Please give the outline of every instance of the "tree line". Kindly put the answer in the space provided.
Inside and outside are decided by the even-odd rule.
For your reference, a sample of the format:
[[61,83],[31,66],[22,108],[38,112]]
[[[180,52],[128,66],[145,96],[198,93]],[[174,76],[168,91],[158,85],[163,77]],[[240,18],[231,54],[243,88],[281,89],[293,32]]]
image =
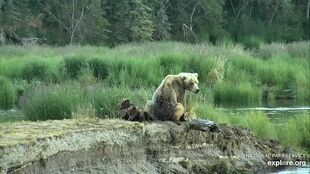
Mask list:
[[262,42],[269,42],[278,41],[289,42],[299,40],[309,40],[310,30],[309,16],[310,0],[54,0],[50,1],[42,0],[0,0],[0,43],[15,43],[26,44],[33,41],[52,45],[81,44],[89,44],[114,46],[122,43],[148,41],[169,40],[185,41],[194,43],[204,41],[214,43],[226,40],[243,43],[249,47],[254,46]]

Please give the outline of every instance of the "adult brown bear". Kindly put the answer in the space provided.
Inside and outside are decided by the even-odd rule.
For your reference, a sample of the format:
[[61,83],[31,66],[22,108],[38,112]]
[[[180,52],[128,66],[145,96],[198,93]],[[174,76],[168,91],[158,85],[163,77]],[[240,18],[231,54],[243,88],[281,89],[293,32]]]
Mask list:
[[155,120],[169,120],[173,121],[177,123],[181,120],[182,116],[184,118],[185,111],[186,107],[185,92],[187,90],[191,91],[197,94],[200,90],[198,86],[199,81],[198,80],[198,73],[180,73],[176,75],[167,75],[163,80],[153,95],[152,100],[148,101],[145,107],[145,111],[152,116]]

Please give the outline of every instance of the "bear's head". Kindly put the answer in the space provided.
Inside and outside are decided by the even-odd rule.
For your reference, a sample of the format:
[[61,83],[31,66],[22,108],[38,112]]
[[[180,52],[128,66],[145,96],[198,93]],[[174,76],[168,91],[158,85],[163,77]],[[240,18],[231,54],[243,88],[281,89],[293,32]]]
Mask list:
[[195,93],[198,93],[200,90],[198,86],[199,83],[198,78],[198,74],[196,73],[179,73],[179,75],[182,81],[184,86],[183,87],[187,90],[191,91]]

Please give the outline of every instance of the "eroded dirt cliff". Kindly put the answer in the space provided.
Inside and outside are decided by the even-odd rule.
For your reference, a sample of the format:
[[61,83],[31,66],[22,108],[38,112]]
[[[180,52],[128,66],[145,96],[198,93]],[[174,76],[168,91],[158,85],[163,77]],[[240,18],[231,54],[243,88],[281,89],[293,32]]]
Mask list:
[[277,141],[260,139],[254,136],[248,129],[242,128],[230,127],[223,125],[219,125],[219,132],[215,133],[189,129],[185,124],[179,126],[171,122],[163,122],[143,123],[131,122],[120,120],[99,120],[93,119],[79,120],[74,119],[70,120],[37,122],[22,122],[10,124],[0,124],[0,173],[106,173],[218,173],[230,172],[247,173],[251,173],[267,167],[266,162],[272,159],[265,154],[276,154],[283,153],[284,150]]

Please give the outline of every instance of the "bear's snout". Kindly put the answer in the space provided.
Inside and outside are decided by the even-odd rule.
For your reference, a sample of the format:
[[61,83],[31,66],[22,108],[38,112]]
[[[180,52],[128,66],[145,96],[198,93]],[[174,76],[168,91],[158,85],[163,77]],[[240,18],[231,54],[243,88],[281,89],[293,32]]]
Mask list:
[[196,89],[194,92],[195,94],[196,92],[196,94],[200,92],[200,89]]

